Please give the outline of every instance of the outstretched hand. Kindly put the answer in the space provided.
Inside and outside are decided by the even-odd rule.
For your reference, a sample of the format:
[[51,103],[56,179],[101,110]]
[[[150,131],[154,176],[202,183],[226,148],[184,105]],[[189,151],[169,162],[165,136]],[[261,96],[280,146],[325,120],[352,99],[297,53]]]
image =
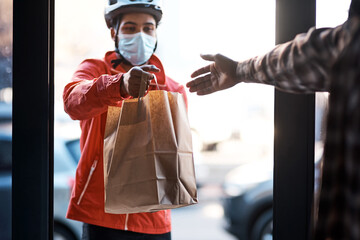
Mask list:
[[127,96],[129,95],[136,98],[139,94],[140,86],[142,79],[146,79],[144,80],[147,81],[146,89],[147,88],[150,82],[154,77],[154,75],[150,73],[153,72],[158,72],[161,70],[156,67],[157,66],[151,65],[145,65],[141,66],[136,66],[132,68],[127,72],[123,74],[121,88],[121,95],[123,96]]
[[190,76],[194,79],[186,84],[190,92],[195,92],[199,95],[204,95],[229,88],[237,84],[238,82],[236,79],[236,72],[237,62],[220,54],[214,55],[200,55],[204,60],[213,61],[211,64],[197,70]]

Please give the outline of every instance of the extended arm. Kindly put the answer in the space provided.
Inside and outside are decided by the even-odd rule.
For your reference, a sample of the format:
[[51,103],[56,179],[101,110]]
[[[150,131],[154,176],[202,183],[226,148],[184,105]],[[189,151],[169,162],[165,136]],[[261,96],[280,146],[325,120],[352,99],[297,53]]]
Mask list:
[[318,29],[312,28],[306,33],[297,35],[292,41],[276,46],[273,50],[261,57],[256,57],[240,63],[237,66],[237,79],[244,82],[262,83],[272,85],[281,90],[289,92],[300,93],[309,93],[317,91],[329,91],[331,68],[338,58],[343,48],[348,42],[350,37],[345,35],[347,32],[342,29],[346,26],[340,26],[333,29]]
[[71,82],[65,86],[63,97],[65,111],[69,114],[72,119],[82,120],[92,118],[105,112],[110,105],[115,105],[120,101],[131,96],[131,97],[135,97],[138,95],[140,82],[144,74],[149,82],[154,76],[146,71],[156,72],[160,70],[152,65],[144,65],[140,67],[134,67],[125,73],[119,73],[115,75],[110,75],[110,70],[106,67],[104,63],[98,60],[86,60],[81,64],[79,68],[75,73]]
[[277,46],[271,51],[263,56],[255,57],[238,63],[219,54],[201,56],[206,60],[213,61],[213,63],[194,72],[192,76],[194,79],[187,84],[191,92],[197,92],[198,95],[203,95],[229,88],[240,82],[257,83],[272,85],[281,90],[289,92],[302,93],[308,93],[318,91],[329,91],[329,76],[331,68],[338,58],[341,52],[351,39],[352,35],[350,22],[347,22],[335,28],[319,29],[312,28],[307,33],[299,34],[291,41]]
[[114,75],[110,75],[107,70],[105,65],[99,61],[95,60],[87,60],[80,64],[78,69],[74,74],[71,82],[66,85],[63,94],[63,98],[65,111],[69,114],[72,119],[80,120],[92,118],[93,117],[99,115],[107,110],[107,106],[115,104],[118,101],[122,100],[123,98],[120,94],[120,82],[122,75],[121,73]]

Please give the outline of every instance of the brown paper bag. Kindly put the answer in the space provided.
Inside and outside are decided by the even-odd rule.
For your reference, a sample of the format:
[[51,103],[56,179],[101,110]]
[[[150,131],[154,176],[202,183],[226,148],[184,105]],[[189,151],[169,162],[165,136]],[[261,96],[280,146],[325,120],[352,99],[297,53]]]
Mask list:
[[146,212],[150,212],[181,207],[197,203],[197,193],[193,157],[191,134],[184,102],[182,94],[160,90],[155,90],[148,93],[145,97],[138,99],[125,100],[122,107],[109,107],[107,118],[104,141],[104,172],[105,194],[105,212],[116,214]]

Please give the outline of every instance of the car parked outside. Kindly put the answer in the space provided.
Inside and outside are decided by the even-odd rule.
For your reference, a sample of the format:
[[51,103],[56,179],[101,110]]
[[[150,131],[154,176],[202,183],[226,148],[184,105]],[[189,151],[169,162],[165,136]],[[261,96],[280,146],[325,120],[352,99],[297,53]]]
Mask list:
[[[241,240],[272,240],[273,220],[273,159],[260,160],[242,165],[232,170],[225,176],[223,184],[223,190],[226,196],[223,200],[223,204],[225,224],[225,229],[232,234]],[[326,125],[325,123],[328,107],[328,93],[316,93],[315,136],[314,185],[314,199],[316,204],[318,204],[319,198],[319,191],[321,176],[323,149]]]
[[[225,222],[224,227],[227,231],[241,240],[272,240],[273,222],[273,159],[250,162],[240,166],[232,170],[226,175],[222,186],[225,196],[222,201],[223,205]],[[315,200],[318,201],[319,194],[320,175],[322,161],[323,145],[320,141],[315,146],[314,176],[315,176],[314,186]]]
[[271,160],[266,161],[258,161],[245,164],[238,167],[230,171],[225,177],[223,188],[225,195],[223,202],[225,225],[226,230],[241,240],[272,240],[273,196],[273,165]]
[[[65,218],[68,205],[74,181],[75,171],[77,162],[80,156],[79,140],[77,137],[76,139],[58,136],[55,133],[54,144],[54,240],[79,240],[82,232],[82,223]],[[11,112],[5,115],[3,111],[0,115],[5,117],[0,119],[0,224],[0,240],[10,240],[11,238],[12,226],[11,228],[12,208],[11,190],[12,182],[12,149],[11,118],[6,118]],[[4,119],[10,120],[10,122]]]
[[72,220],[65,218],[74,181],[76,167],[80,154],[79,139],[70,139],[58,137],[55,134],[54,145],[54,240],[76,240],[80,239],[82,231],[82,223],[77,221]]

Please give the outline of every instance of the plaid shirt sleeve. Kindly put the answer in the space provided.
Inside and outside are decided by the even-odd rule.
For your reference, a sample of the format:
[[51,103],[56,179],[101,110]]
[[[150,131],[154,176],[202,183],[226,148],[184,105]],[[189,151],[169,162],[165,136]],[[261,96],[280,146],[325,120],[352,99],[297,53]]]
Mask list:
[[262,83],[272,85],[281,90],[296,93],[310,93],[318,91],[328,91],[330,84],[330,70],[344,48],[349,42],[351,37],[351,33],[349,29],[349,22],[343,24],[335,28],[323,28],[319,29],[311,28],[307,33],[299,34],[291,41],[278,45],[271,51],[263,56],[257,57],[238,63],[237,70],[237,77],[241,82]]

